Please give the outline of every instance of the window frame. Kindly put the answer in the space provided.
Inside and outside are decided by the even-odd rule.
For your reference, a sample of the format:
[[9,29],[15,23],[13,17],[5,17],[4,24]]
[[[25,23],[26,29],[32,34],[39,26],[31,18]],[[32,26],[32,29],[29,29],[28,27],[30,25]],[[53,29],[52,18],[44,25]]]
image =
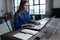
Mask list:
[[[40,14],[40,5],[46,5],[46,4],[40,4],[40,0],[39,0],[39,3],[38,4],[34,4],[35,2],[34,2],[35,0],[32,0],[33,1],[33,5],[28,5],[28,9],[30,11],[30,9],[29,8],[30,6],[33,6],[33,14],[34,14],[34,7],[35,5],[39,5],[39,12],[38,15],[42,15],[42,14]],[[15,7],[15,2],[14,2],[14,12],[16,12],[15,8],[17,7],[17,11],[19,6],[17,6]],[[28,0],[28,4],[29,4],[29,0]],[[44,15],[47,13],[43,14]],[[29,12],[29,13],[31,13]],[[15,0],[14,0],[15,1]],[[45,9],[46,10],[46,9]],[[37,15],[37,14],[36,15]]]
[[[40,0],[39,0],[39,4],[34,4],[34,2],[35,0],[33,0],[33,5],[29,5],[29,6],[35,6],[35,5],[39,5],[39,14],[38,15],[45,15],[46,14],[46,11],[45,11],[45,14],[40,14],[40,5],[46,5],[46,4],[40,4]],[[33,15],[34,14],[34,8],[33,8],[33,14],[30,14]],[[28,9],[30,11],[28,6]],[[45,9],[46,10],[46,9]],[[36,15],[37,15],[37,14]]]

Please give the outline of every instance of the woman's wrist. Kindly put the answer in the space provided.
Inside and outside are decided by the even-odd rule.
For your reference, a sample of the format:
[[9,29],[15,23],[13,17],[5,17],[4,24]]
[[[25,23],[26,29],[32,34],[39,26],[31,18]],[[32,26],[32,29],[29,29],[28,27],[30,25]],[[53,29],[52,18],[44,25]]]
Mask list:
[[30,27],[34,26],[34,24],[30,24],[32,23],[28,24],[23,24],[22,27]]

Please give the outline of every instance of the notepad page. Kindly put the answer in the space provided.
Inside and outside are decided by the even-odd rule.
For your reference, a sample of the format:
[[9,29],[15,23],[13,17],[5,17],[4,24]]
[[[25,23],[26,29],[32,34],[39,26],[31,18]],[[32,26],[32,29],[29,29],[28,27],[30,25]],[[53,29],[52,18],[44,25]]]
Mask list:
[[30,34],[34,35],[39,32],[37,31],[27,29],[23,29],[21,32],[29,33]]
[[29,38],[33,36],[29,34],[18,33],[14,35],[13,36],[20,39],[25,40],[29,39]]

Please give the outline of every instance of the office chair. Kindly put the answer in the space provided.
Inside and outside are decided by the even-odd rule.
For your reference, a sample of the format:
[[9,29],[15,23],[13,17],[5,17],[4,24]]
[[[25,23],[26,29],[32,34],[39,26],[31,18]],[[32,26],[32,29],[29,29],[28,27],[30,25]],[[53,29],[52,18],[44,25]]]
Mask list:
[[11,29],[8,24],[7,21],[8,20],[9,20],[14,17],[13,16],[11,13],[5,13],[5,15],[1,18],[4,19],[10,31],[11,31]]

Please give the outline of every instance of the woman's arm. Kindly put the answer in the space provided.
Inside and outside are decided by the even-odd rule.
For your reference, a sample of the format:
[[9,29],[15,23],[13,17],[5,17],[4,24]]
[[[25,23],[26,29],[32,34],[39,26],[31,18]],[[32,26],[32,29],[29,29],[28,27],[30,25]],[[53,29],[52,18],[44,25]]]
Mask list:
[[29,22],[35,25],[40,25],[40,23],[38,22],[31,22],[33,21]]
[[39,22],[32,22],[30,18],[29,12],[28,11],[27,15],[28,13],[29,23],[37,25],[41,25],[40,24]]
[[35,25],[33,24],[23,24],[22,27],[24,28],[27,27],[31,27]]

